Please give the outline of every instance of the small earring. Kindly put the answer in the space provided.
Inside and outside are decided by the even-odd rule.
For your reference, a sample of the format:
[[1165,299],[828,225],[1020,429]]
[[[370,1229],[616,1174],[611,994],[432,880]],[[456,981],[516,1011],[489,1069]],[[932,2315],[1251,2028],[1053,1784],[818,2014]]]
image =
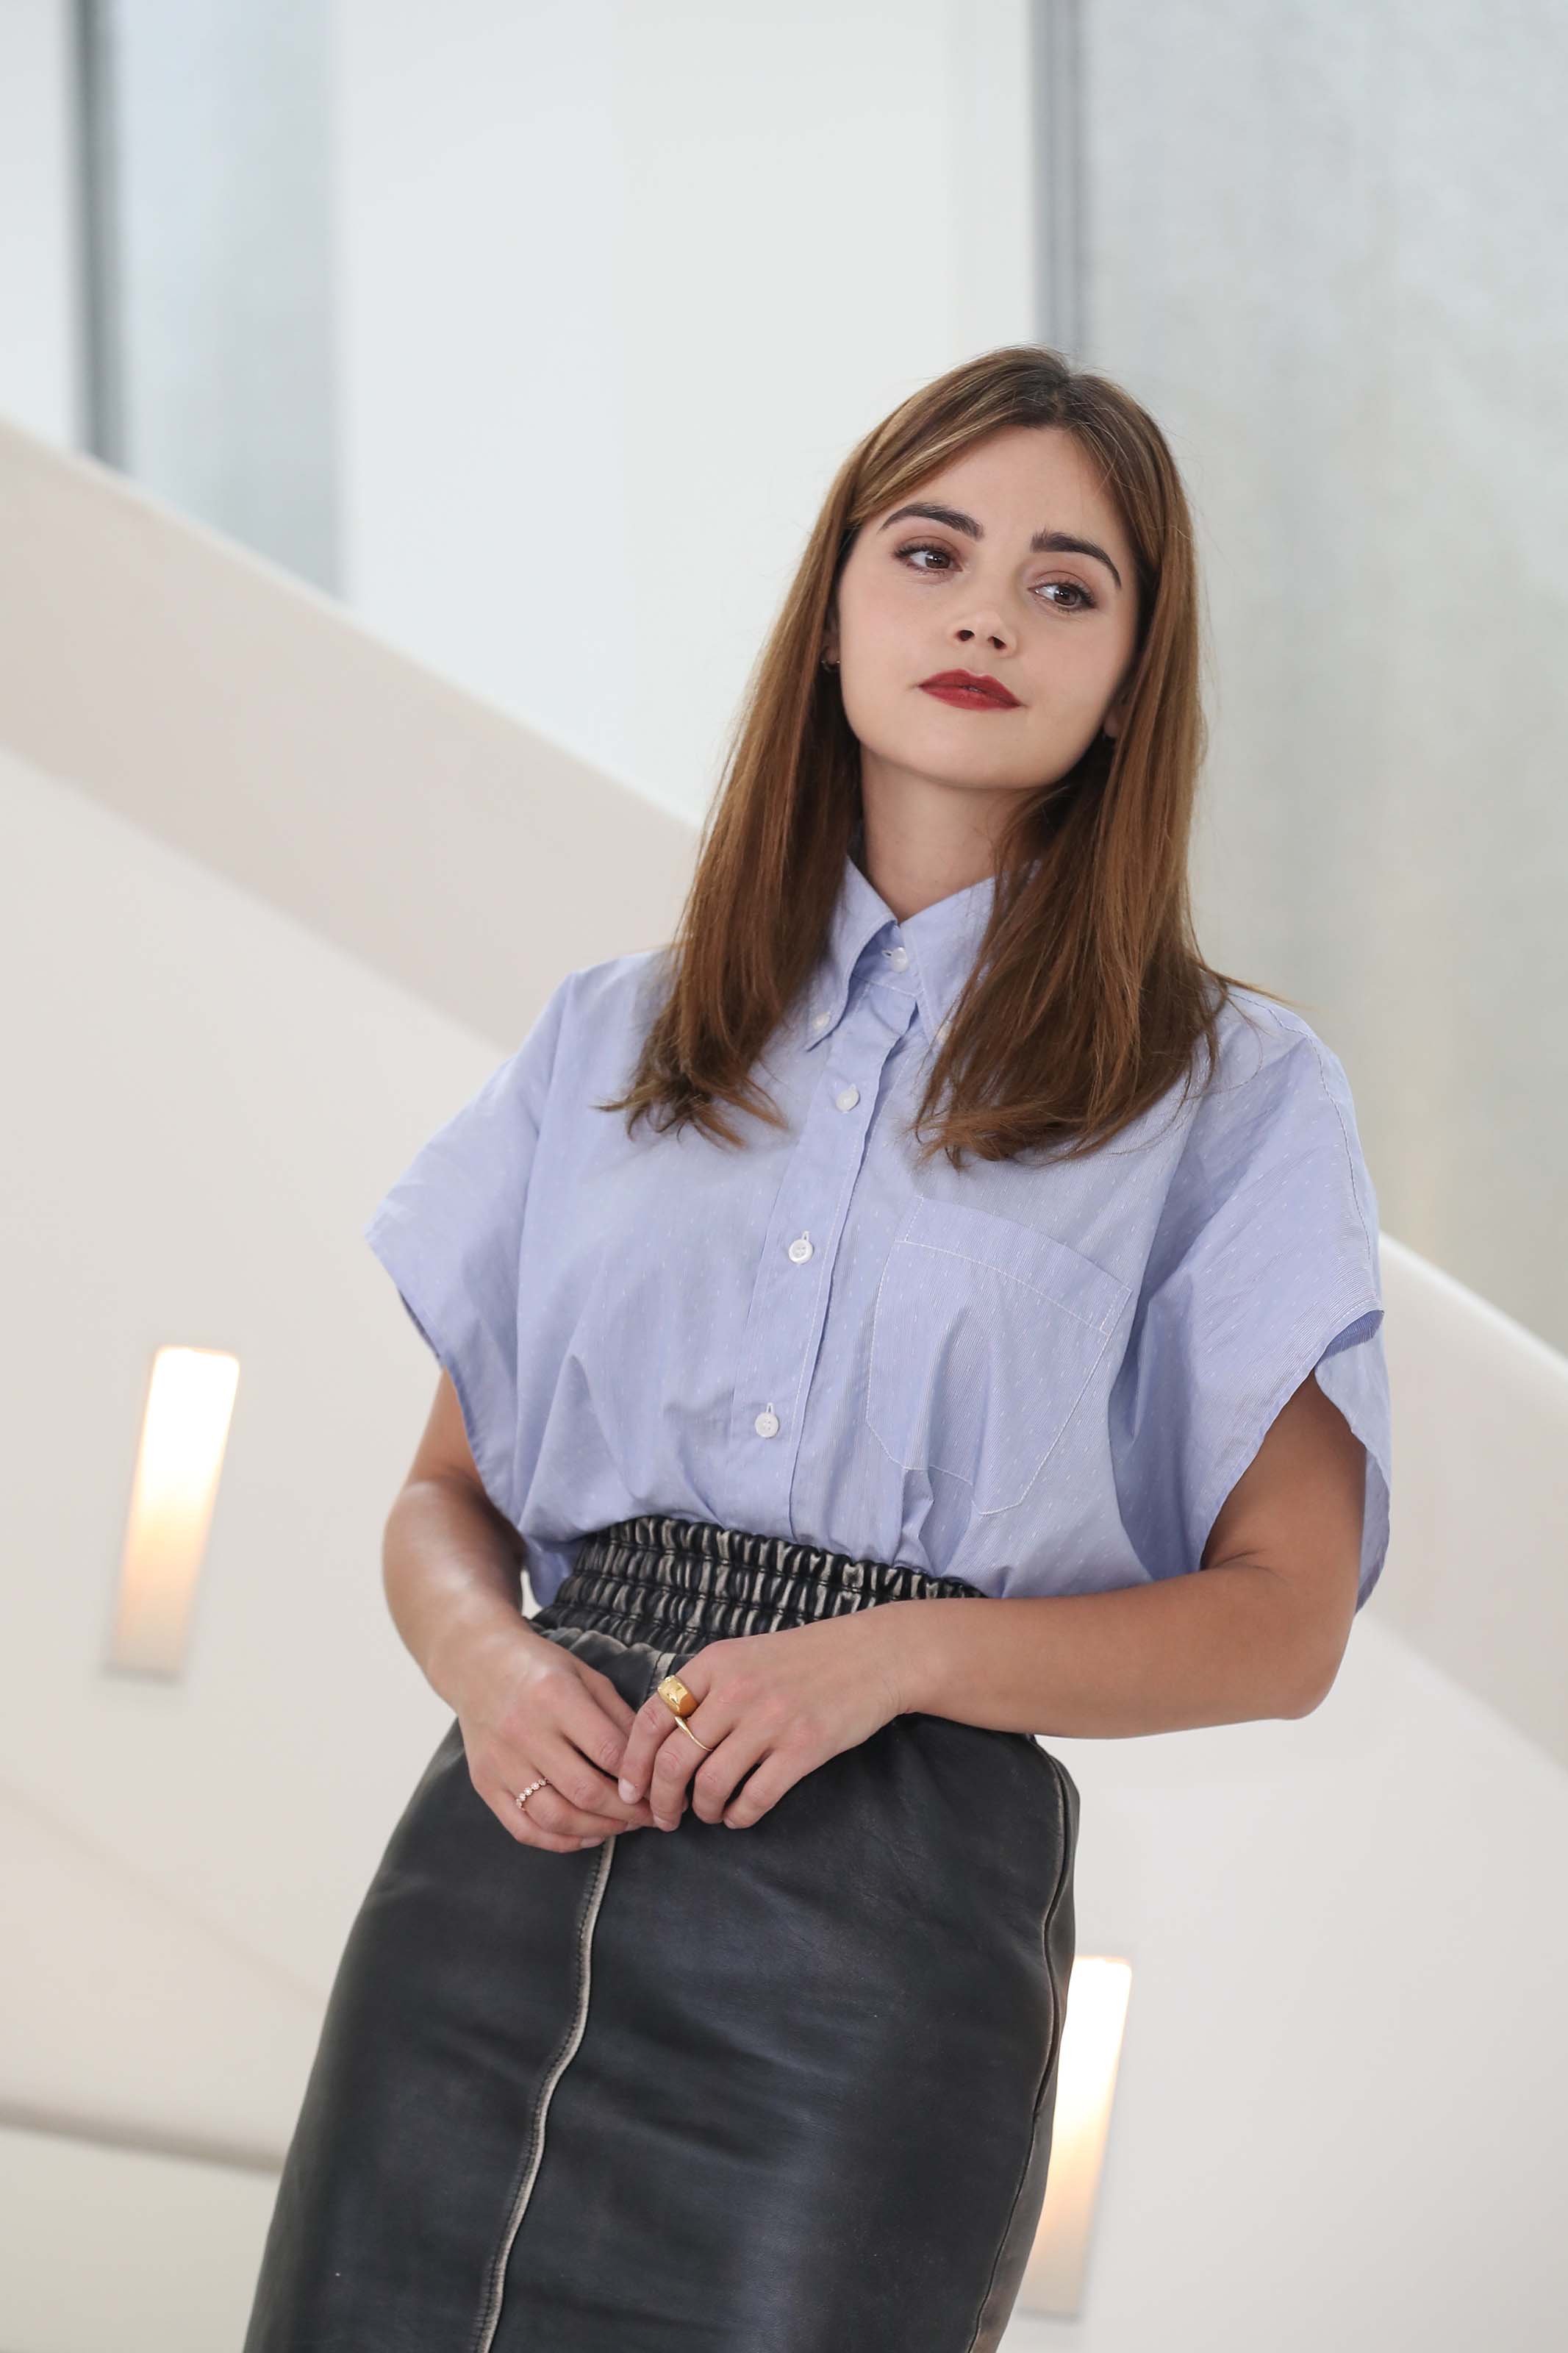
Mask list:
[[824,654],[821,659],[821,667],[827,669],[838,667],[837,659],[827,654]]

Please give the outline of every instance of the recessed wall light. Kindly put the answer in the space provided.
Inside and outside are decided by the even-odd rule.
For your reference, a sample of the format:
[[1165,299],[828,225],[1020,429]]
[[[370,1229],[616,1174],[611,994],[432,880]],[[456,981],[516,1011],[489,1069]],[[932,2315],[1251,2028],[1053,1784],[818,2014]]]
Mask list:
[[1131,1965],[1120,1958],[1080,1956],[1072,1964],[1058,2073],[1046,2198],[1016,2307],[1020,2314],[1074,2318],[1080,2314],[1092,2221],[1097,2202],[1131,1987]]
[[238,1378],[238,1358],[222,1351],[170,1345],[156,1350],[149,1382],[120,1573],[115,1620],[106,1664],[110,1670],[174,1677],[184,1666],[192,1609],[221,1472]]

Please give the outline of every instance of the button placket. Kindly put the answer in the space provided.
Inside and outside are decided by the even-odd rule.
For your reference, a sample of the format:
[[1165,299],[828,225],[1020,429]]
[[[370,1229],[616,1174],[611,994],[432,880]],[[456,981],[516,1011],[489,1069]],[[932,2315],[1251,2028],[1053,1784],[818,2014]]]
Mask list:
[[775,1509],[785,1525],[804,1409],[826,1314],[833,1260],[858,1171],[883,1065],[904,1032],[867,992],[839,1028],[779,1189],[752,1295],[731,1422],[731,1441],[740,1449],[757,1506]]

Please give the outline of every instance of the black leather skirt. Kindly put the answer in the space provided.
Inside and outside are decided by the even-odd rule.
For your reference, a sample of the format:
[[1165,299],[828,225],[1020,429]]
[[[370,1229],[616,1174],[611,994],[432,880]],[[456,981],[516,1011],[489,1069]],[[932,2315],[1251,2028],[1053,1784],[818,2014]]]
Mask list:
[[[675,1831],[633,1830],[576,1852],[550,1852],[513,1840],[473,1788],[456,1716],[414,1790],[350,1931],[276,2200],[244,2353],[994,2353],[1013,2307],[1044,2198],[1062,2025],[1074,1945],[1072,1880],[1079,1793],[1064,1767],[1031,1736],[915,1713],[804,1776],[752,1826],[735,1831],[685,1810]],[[670,1515],[647,1514],[584,1537],[559,1595],[530,1622],[605,1674],[633,1708],[710,1640],[791,1626],[894,1599],[981,1595],[963,1581]]]

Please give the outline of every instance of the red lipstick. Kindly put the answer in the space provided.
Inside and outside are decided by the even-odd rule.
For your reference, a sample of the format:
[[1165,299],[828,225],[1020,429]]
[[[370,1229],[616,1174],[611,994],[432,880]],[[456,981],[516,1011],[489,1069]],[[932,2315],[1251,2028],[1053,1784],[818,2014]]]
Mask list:
[[922,690],[954,706],[976,710],[1005,709],[1017,706],[1017,699],[997,680],[990,676],[954,670],[935,674],[920,682]]

